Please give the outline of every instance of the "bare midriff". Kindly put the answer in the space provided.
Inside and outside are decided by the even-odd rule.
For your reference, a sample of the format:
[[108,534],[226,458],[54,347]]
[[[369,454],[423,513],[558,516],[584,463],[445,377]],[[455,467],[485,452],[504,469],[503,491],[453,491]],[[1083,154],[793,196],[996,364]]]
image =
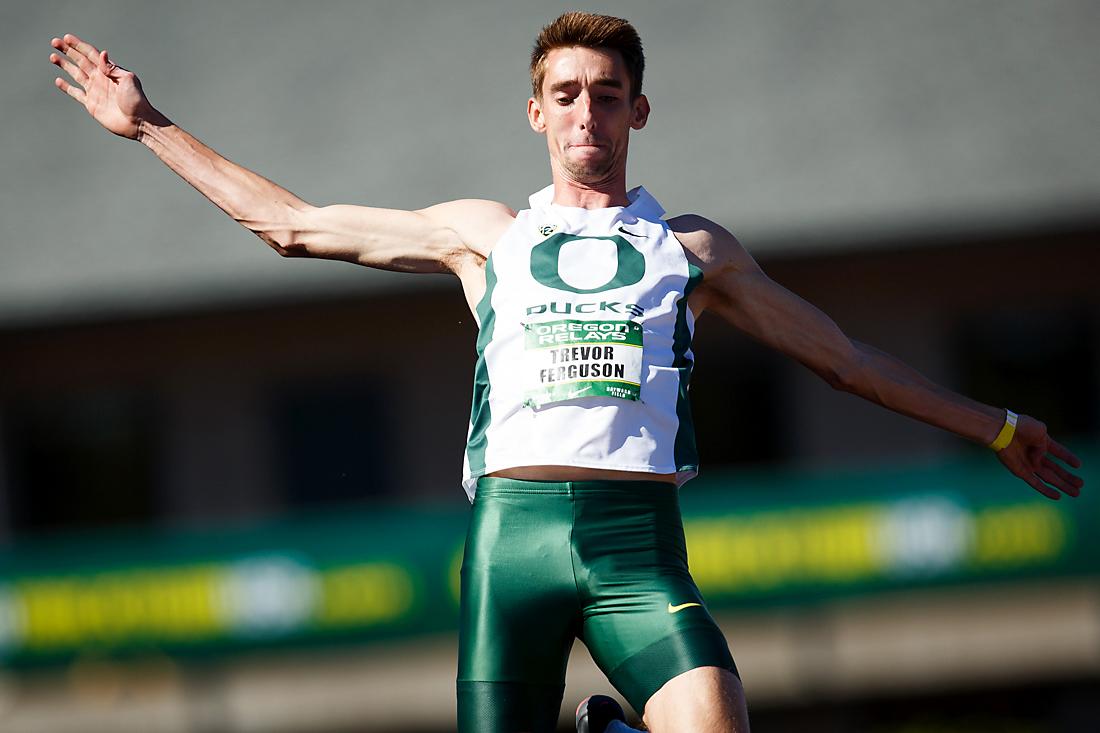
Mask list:
[[663,474],[554,465],[540,465],[536,466],[523,466],[504,469],[487,474],[487,476],[533,481],[565,482],[570,481],[598,481],[602,480],[659,481],[675,485],[676,479],[675,474]]

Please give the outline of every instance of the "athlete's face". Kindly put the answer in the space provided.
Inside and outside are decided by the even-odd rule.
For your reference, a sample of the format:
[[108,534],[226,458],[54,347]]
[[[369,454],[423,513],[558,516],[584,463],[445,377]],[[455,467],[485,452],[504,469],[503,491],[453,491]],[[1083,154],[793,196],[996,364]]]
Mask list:
[[529,122],[534,130],[546,135],[552,166],[573,180],[587,184],[595,184],[625,173],[629,130],[645,127],[650,106],[644,95],[630,100],[630,80],[620,54],[616,51],[578,47],[553,49],[547,56],[547,66],[540,97],[528,101]]

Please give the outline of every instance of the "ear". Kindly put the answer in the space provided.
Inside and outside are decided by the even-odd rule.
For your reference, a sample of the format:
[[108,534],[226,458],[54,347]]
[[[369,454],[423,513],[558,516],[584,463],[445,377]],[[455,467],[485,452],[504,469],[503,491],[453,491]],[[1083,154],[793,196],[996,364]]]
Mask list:
[[527,114],[530,126],[536,132],[541,134],[546,132],[546,127],[545,119],[542,112],[540,101],[533,97],[528,99],[527,110]]
[[632,117],[630,125],[632,129],[640,130],[646,126],[651,109],[646,95],[640,95],[632,102]]

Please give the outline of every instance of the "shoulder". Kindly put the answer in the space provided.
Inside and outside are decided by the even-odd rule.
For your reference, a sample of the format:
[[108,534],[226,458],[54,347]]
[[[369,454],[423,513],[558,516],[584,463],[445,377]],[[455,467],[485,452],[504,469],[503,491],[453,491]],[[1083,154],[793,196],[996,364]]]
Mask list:
[[689,259],[703,270],[705,279],[726,270],[743,268],[751,261],[751,257],[734,235],[730,231],[711,220],[697,214],[683,214],[666,220],[667,225],[687,252]]
[[460,199],[436,204],[420,211],[425,213],[432,212],[439,214],[482,216],[514,218],[517,213],[504,203],[485,199]]
[[466,249],[483,258],[487,257],[496,243],[516,218],[517,212],[502,202],[482,199],[461,199],[434,205],[418,211],[438,225],[453,231]]
[[466,224],[473,223],[479,223],[484,226],[503,226],[507,227],[518,213],[505,204],[500,202],[482,199],[459,199],[438,204],[419,210],[419,213],[450,223]]

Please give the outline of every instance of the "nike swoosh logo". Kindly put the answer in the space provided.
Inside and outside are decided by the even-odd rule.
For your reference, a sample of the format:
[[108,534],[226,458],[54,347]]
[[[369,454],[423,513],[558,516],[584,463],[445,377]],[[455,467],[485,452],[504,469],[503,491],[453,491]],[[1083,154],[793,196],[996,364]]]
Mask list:
[[589,391],[592,387],[586,387],[579,390],[572,391],[567,394],[567,399],[573,399]]
[[674,614],[686,608],[695,606],[696,607],[701,607],[701,603],[691,602],[684,603],[674,606],[670,603],[668,604],[668,608],[667,610],[669,614]]
[[620,232],[626,234],[630,236],[644,238],[644,235],[631,232],[627,231],[621,225],[618,230]]

